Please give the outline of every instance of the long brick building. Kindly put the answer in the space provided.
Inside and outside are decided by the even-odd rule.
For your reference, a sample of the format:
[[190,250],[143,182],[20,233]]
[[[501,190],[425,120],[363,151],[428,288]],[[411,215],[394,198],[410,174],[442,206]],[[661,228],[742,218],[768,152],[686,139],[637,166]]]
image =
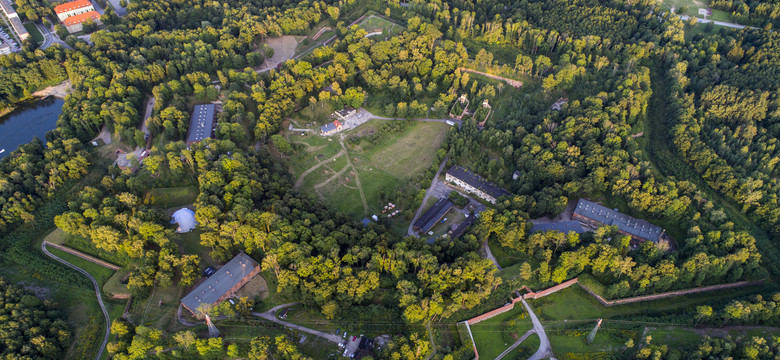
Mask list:
[[203,317],[199,309],[202,305],[210,306],[215,306],[231,297],[243,286],[256,275],[261,271],[260,265],[246,254],[241,252],[188,294],[181,301],[182,305],[197,317]]

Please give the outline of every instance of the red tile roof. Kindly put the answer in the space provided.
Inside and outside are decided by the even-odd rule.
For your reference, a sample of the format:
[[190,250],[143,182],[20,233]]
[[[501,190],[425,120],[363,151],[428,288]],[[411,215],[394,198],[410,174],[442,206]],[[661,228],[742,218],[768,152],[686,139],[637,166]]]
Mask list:
[[91,11],[85,13],[79,14],[66,18],[63,22],[64,26],[69,26],[77,24],[84,22],[89,19],[96,20],[100,18],[100,14],[95,11]]
[[74,10],[93,5],[89,0],[75,0],[75,1],[64,3],[57,6],[54,9],[57,14],[63,13]]

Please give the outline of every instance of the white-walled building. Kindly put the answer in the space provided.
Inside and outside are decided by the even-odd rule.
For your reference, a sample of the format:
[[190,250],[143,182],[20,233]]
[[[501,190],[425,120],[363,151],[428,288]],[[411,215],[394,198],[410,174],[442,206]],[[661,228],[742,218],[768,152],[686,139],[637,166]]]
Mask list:
[[93,4],[88,0],[77,0],[58,5],[54,9],[60,21],[63,22],[68,18],[76,15],[90,12],[95,10]]

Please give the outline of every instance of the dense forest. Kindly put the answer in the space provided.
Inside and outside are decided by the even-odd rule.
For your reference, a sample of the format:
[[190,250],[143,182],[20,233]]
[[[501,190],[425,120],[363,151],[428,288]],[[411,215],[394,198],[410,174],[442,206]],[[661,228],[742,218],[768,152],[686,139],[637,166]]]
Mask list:
[[[195,254],[182,255],[164,210],[146,197],[150,188],[195,185],[198,194],[194,204],[201,243],[219,263],[244,250],[274,279],[279,296],[300,302],[330,320],[388,323],[395,337],[377,356],[382,359],[423,359],[433,347],[420,324],[458,321],[487,306],[500,305],[521,284],[540,289],[587,273],[609,299],[769,277],[775,273],[776,248],[759,245],[752,229],[729,217],[732,206],[775,237],[780,231],[777,172],[780,105],[778,69],[780,35],[762,30],[724,30],[686,42],[682,22],[658,11],[654,2],[580,1],[411,1],[403,7],[397,2],[266,1],[131,1],[126,18],[106,14],[104,28],[91,34],[92,45],[68,36],[68,46],[0,57],[0,111],[14,107],[36,90],[69,78],[74,90],[66,99],[56,131],[17,149],[0,162],[0,244],[7,262],[38,267],[43,274],[54,279],[60,265],[49,264],[29,248],[37,233],[32,226],[48,222],[132,267],[127,286],[135,297],[146,298],[154,288],[189,287],[199,278],[203,260]],[[483,109],[449,130],[438,160],[449,154],[449,165],[468,163],[471,169],[513,193],[484,212],[464,237],[432,242],[398,235],[382,223],[366,227],[315,198],[293,190],[291,175],[278,154],[294,151],[280,134],[284,120],[302,108],[323,104],[359,107],[369,102],[388,116],[415,118],[462,110],[455,99],[462,93],[476,105],[487,99],[495,109],[486,125],[478,126],[488,113]],[[306,358],[289,335],[259,336],[248,342],[198,338],[193,331],[170,332],[120,319],[113,322],[108,350],[114,358]],[[592,233],[530,233],[531,219],[561,213],[571,200],[583,197],[598,199],[666,227],[674,242],[645,242],[636,247],[614,227],[603,227]],[[147,96],[156,99],[149,125],[153,144],[140,172],[112,168],[106,175],[94,171],[99,155],[83,145],[105,128],[131,147],[147,143],[139,126]],[[624,356],[638,358],[765,357],[777,355],[777,343],[706,338],[690,353],[654,345],[650,339]],[[653,97],[669,96],[668,130],[670,145],[704,182],[662,173],[652,161],[645,132]],[[720,306],[695,309],[695,325],[777,325],[778,297],[757,295]],[[267,37],[307,34],[316,24],[329,19],[339,37],[331,43],[265,73],[255,71],[270,54],[263,45]],[[192,102],[221,100],[216,139],[185,145]],[[48,330],[28,333],[38,357],[57,358],[71,339],[56,311],[46,312]],[[368,37],[365,29],[345,25],[363,5],[404,22],[405,30],[395,38]],[[482,243],[498,243],[502,251],[523,260],[517,277],[503,281],[493,263],[479,255]],[[769,4],[721,3],[755,23],[776,21]],[[459,70],[469,66],[526,82],[513,98],[501,97],[506,85]],[[36,311],[51,306],[4,283],[7,301]],[[30,21],[47,13],[37,3],[17,1]],[[406,126],[400,122],[356,143],[370,144]],[[559,111],[550,108],[559,97],[568,100]],[[419,181],[427,188],[436,167]],[[447,351],[466,356],[469,347]],[[13,353],[26,344],[5,347]]]
[[54,302],[50,300],[42,300],[20,286],[11,284],[4,279],[0,278],[0,301],[3,305],[0,315],[0,338],[1,343],[0,352],[4,358],[13,359],[61,359],[71,342],[71,333],[61,313]]

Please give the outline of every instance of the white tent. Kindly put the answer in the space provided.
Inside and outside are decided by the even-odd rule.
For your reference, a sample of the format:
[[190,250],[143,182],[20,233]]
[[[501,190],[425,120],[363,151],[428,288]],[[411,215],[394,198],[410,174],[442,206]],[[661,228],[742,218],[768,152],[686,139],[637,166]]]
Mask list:
[[195,213],[191,210],[187,208],[182,208],[174,213],[172,216],[173,218],[173,222],[178,224],[177,233],[185,233],[190,231],[194,229],[198,224],[195,218]]

